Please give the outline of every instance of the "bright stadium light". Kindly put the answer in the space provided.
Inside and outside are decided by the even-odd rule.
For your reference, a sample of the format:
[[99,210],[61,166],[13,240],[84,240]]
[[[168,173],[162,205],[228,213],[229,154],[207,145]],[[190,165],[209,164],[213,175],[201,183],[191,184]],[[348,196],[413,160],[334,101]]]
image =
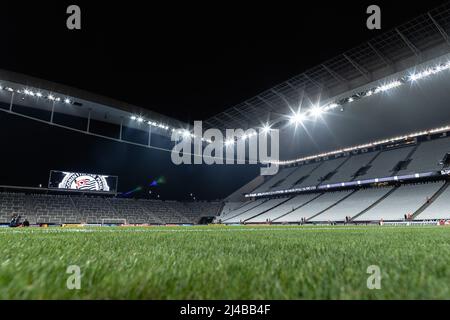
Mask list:
[[234,139],[229,139],[225,141],[225,146],[228,146],[226,147],[233,145],[234,143]]
[[269,124],[265,124],[263,128],[262,127],[262,132],[265,134],[269,133],[271,129],[271,126]]
[[71,102],[69,98],[65,98],[64,101],[64,103],[69,104],[71,103],[69,102]]
[[402,82],[398,81],[393,81],[393,82],[380,86],[375,90],[378,91],[384,92],[394,88],[398,87],[402,85]]
[[49,94],[47,98],[52,101],[56,99],[55,98],[54,96],[50,94],[50,96]]
[[191,133],[187,130],[186,130],[182,131],[183,138],[184,136],[186,138],[191,136]]
[[316,118],[321,116],[322,115],[324,111],[321,107],[315,106],[310,110],[311,115],[312,115]]
[[330,110],[334,109],[340,106],[336,103],[332,103],[323,108],[323,110],[324,112]]
[[303,123],[303,122],[305,119],[305,117],[303,113],[297,112],[298,113],[294,113],[290,118],[290,123],[293,124],[297,125]]
[[129,118],[132,120],[136,120],[137,118],[137,117],[133,115]]
[[138,122],[142,122],[145,120],[141,117],[138,117],[137,120]]
[[38,92],[36,94],[37,97],[41,98],[43,96],[42,93]]

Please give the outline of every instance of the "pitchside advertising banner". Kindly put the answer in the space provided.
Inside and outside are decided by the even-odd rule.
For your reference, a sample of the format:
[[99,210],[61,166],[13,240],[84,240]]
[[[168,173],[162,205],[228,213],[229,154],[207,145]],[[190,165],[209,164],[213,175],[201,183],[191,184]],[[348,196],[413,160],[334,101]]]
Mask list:
[[49,188],[58,189],[71,190],[75,191],[96,192],[102,192],[113,193],[117,192],[118,176],[112,176],[96,174],[73,172],[51,170],[50,173],[49,184]]

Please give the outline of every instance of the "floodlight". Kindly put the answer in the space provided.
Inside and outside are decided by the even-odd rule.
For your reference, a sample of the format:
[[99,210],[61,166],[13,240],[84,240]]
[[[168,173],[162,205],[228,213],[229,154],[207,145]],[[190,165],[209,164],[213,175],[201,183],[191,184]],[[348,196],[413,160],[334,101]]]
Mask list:
[[271,128],[272,127],[268,124],[265,124],[263,128],[262,127],[262,132],[266,134],[270,132]]
[[316,106],[314,107],[310,110],[310,111],[313,116],[317,118],[317,117],[321,116],[324,111],[321,107]]
[[227,141],[226,139],[225,145],[228,146],[235,144],[234,143],[234,139],[228,139]]
[[305,115],[299,112],[294,114],[290,117],[290,123],[293,124],[297,125],[302,123],[305,119]]
[[184,136],[186,138],[191,136],[191,133],[187,130],[186,130],[182,131],[183,138]]

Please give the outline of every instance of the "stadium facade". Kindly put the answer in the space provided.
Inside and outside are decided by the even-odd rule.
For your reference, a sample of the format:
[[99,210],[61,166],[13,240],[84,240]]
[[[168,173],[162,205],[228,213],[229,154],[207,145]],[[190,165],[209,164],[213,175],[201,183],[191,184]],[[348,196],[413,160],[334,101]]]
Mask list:
[[[282,160],[275,162],[282,167],[277,175],[270,177],[257,177],[222,201],[195,206],[186,203],[125,199],[118,199],[115,194],[97,196],[84,192],[80,194],[54,194],[55,190],[16,189],[5,185],[1,194],[1,222],[5,223],[11,213],[18,213],[37,223],[104,223],[107,219],[125,220],[130,223],[164,224],[169,223],[198,223],[202,217],[216,216],[215,221],[228,224],[241,223],[312,223],[351,222],[355,223],[417,221],[450,219],[450,211],[448,182],[450,161],[450,111],[448,107],[450,71],[450,6],[446,4],[414,19],[248,100],[204,121],[205,129],[256,128],[266,125],[281,132],[280,147]],[[170,151],[174,143],[170,140],[171,132],[179,130],[191,134],[190,125],[144,109],[37,79],[4,71],[0,75],[0,112],[87,135],[164,152]],[[211,177],[211,185],[223,183]],[[235,166],[226,169],[232,176]]]

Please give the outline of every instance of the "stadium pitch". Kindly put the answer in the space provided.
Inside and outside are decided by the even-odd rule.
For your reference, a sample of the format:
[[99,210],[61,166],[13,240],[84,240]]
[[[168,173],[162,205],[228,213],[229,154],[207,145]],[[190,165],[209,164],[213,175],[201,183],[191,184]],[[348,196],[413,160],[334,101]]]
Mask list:
[[[3,253],[0,259],[0,299],[448,299],[450,294],[450,228],[434,226],[344,226],[340,227],[276,226],[206,226],[202,227],[138,227],[0,229],[0,243]],[[80,270],[79,289],[69,288],[68,283],[73,275],[70,271],[75,266]],[[370,286],[373,268],[380,270],[379,286],[375,288]]]

